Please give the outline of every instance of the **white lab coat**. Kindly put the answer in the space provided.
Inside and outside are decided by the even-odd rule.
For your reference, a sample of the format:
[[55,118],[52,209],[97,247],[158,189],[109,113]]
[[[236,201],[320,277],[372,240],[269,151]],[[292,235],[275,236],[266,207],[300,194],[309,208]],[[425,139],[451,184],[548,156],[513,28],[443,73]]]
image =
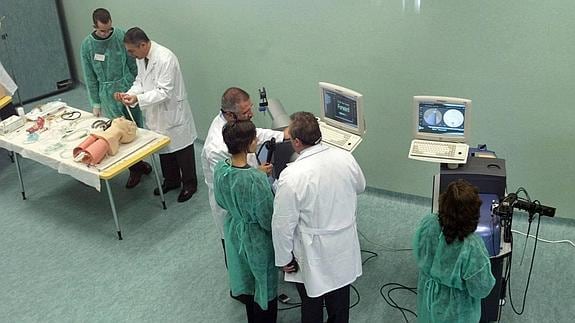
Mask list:
[[318,297],[326,293],[350,284],[362,274],[360,247],[356,226],[356,217],[357,195],[365,190],[366,182],[361,169],[350,153],[318,144],[305,149],[296,160],[283,170],[278,181],[278,189],[275,196],[272,229],[276,266],[286,266],[292,259],[292,252],[299,265],[299,272],[285,275],[286,281],[304,283],[308,297]]
[[6,71],[1,62],[0,63],[0,85],[7,91],[6,95],[13,96],[16,90],[17,90],[17,86],[14,82],[10,76]]
[[132,86],[127,93],[137,96],[139,105],[144,115],[146,128],[170,137],[171,143],[159,153],[171,153],[182,149],[192,144],[197,137],[197,133],[191,109],[188,100],[183,78],[177,57],[167,48],[151,40],[151,47],[148,56],[149,61],[146,69],[144,59],[137,59],[137,65],[138,73]]
[[[231,156],[223,139],[222,130],[226,122],[225,118],[221,112],[213,119],[211,124],[202,150],[201,159],[205,182],[208,187],[209,201],[212,211],[212,215],[220,233],[222,240],[224,236],[223,228],[225,217],[227,212],[216,204],[213,189],[213,179],[214,167],[218,162]],[[263,143],[271,138],[275,138],[277,142],[283,142],[283,132],[268,129],[256,128],[258,145]],[[248,154],[248,164],[253,167],[258,167],[257,159],[255,154]]]

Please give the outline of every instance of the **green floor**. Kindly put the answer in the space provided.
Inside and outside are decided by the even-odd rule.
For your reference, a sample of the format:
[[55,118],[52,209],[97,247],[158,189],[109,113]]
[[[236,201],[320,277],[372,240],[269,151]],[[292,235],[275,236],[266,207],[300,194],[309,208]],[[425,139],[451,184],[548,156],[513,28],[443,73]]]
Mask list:
[[[198,192],[186,203],[176,203],[177,191],[166,194],[168,209],[162,210],[159,199],[151,194],[156,184],[152,177],[146,177],[139,186],[131,190],[124,189],[127,172],[111,180],[124,238],[123,242],[118,240],[105,188],[100,193],[68,176],[62,175],[47,167],[26,159],[22,161],[27,200],[22,200],[15,167],[4,150],[0,150],[0,322],[245,322],[243,306],[230,298],[220,241],[210,214],[206,187],[201,178]],[[374,190],[370,190],[359,197],[358,219],[362,248],[380,254],[363,265],[363,274],[354,285],[360,294],[360,301],[351,311],[351,322],[403,322],[402,314],[385,303],[379,291],[383,284],[395,282],[415,287],[417,271],[410,251],[389,251],[389,248],[411,248],[411,235],[419,220],[429,209],[429,200]],[[567,244],[553,244],[539,243],[525,310],[522,316],[514,314],[508,301],[503,308],[501,322],[572,322],[575,313],[574,296],[575,248]],[[533,243],[531,238],[523,264],[519,264],[524,241],[521,236],[516,236],[512,277],[512,294],[516,308],[521,306]],[[574,220],[544,218],[541,227],[541,236],[549,240],[575,239]],[[86,106],[85,90],[80,88],[55,96],[75,106]],[[414,294],[398,292],[392,295],[399,305],[415,310]],[[278,312],[279,322],[298,322],[300,317],[298,308]],[[517,212],[513,228],[524,232],[527,228],[524,215]],[[298,301],[297,294],[292,286],[282,283],[279,290]],[[197,158],[202,147],[199,141],[196,146]],[[352,303],[359,299],[352,291]],[[415,317],[407,315],[411,323],[416,321]]]

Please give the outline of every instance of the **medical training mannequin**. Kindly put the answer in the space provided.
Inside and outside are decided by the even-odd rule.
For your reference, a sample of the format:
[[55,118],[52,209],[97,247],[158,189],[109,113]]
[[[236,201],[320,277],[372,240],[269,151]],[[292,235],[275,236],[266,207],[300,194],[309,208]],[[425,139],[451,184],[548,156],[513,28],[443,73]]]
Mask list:
[[75,158],[82,154],[81,158],[81,162],[91,165],[95,165],[101,162],[106,155],[116,155],[119,149],[119,145],[132,142],[136,137],[137,126],[134,122],[127,120],[123,117],[120,117],[113,120],[110,127],[104,131],[99,131],[93,133],[72,151]]
[[477,188],[463,180],[458,180],[449,184],[446,191],[439,198],[439,214],[430,214],[423,218],[414,238],[414,251],[417,264],[420,269],[417,288],[418,292],[417,302],[418,322],[459,322],[463,323],[478,322],[481,316],[481,299],[489,295],[495,283],[495,279],[492,274],[487,251],[483,241],[478,235],[474,234],[479,220],[479,212],[481,204]]
[[231,295],[242,301],[245,305],[248,322],[260,322],[264,323],[276,322],[277,314],[277,297],[278,271],[274,264],[274,254],[271,233],[271,221],[273,209],[273,194],[266,175],[263,171],[252,167],[248,164],[248,153],[255,153],[257,145],[256,129],[252,121],[244,121],[228,122],[222,130],[223,138],[232,157],[221,161],[214,168],[214,189],[215,199],[219,206],[228,212],[224,223],[224,233],[226,244],[226,252]]

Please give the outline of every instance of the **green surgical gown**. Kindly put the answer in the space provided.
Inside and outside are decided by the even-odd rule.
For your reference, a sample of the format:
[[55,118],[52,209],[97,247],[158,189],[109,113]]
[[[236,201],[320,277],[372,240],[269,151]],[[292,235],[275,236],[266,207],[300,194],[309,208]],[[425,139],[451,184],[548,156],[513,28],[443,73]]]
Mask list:
[[[92,34],[85,38],[81,46],[81,58],[85,81],[89,96],[91,107],[100,106],[105,117],[112,119],[123,116],[127,119],[131,120],[130,116],[123,104],[114,100],[113,95],[116,92],[125,92],[130,89],[137,74],[137,67],[134,59],[127,54],[123,41],[125,32],[115,27],[112,33],[107,39],[98,39]],[[142,114],[139,107],[130,110],[139,128],[143,127],[142,118]]]
[[464,323],[479,322],[481,314],[481,299],[489,295],[495,283],[491,270],[490,261],[483,240],[475,234],[471,234],[462,241],[457,240],[447,245],[436,214],[429,214],[422,220],[414,238],[414,252],[419,270],[417,308],[419,322],[447,322],[452,323],[459,322]]
[[254,299],[262,309],[266,310],[269,301],[277,297],[278,271],[274,263],[274,252],[271,234],[271,222],[273,210],[273,196],[270,185],[265,174],[254,168],[238,168],[230,166],[229,161],[225,160],[219,162],[214,168],[214,195],[219,206],[228,211],[224,224],[224,233],[229,280],[232,295],[254,295]]

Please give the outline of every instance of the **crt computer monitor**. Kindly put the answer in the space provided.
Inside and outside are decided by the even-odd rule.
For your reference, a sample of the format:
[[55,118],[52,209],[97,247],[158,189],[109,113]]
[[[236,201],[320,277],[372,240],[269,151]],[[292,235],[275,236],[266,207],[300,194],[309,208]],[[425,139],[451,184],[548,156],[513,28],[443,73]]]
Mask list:
[[357,92],[334,84],[319,81],[321,108],[321,120],[329,125],[354,134],[361,136],[365,134],[365,123],[363,109],[363,95]]
[[472,107],[472,101],[468,99],[448,97],[432,96],[413,96],[414,122],[414,137],[417,139],[432,140],[450,142],[461,142],[465,143],[469,137],[470,123],[470,114]]

